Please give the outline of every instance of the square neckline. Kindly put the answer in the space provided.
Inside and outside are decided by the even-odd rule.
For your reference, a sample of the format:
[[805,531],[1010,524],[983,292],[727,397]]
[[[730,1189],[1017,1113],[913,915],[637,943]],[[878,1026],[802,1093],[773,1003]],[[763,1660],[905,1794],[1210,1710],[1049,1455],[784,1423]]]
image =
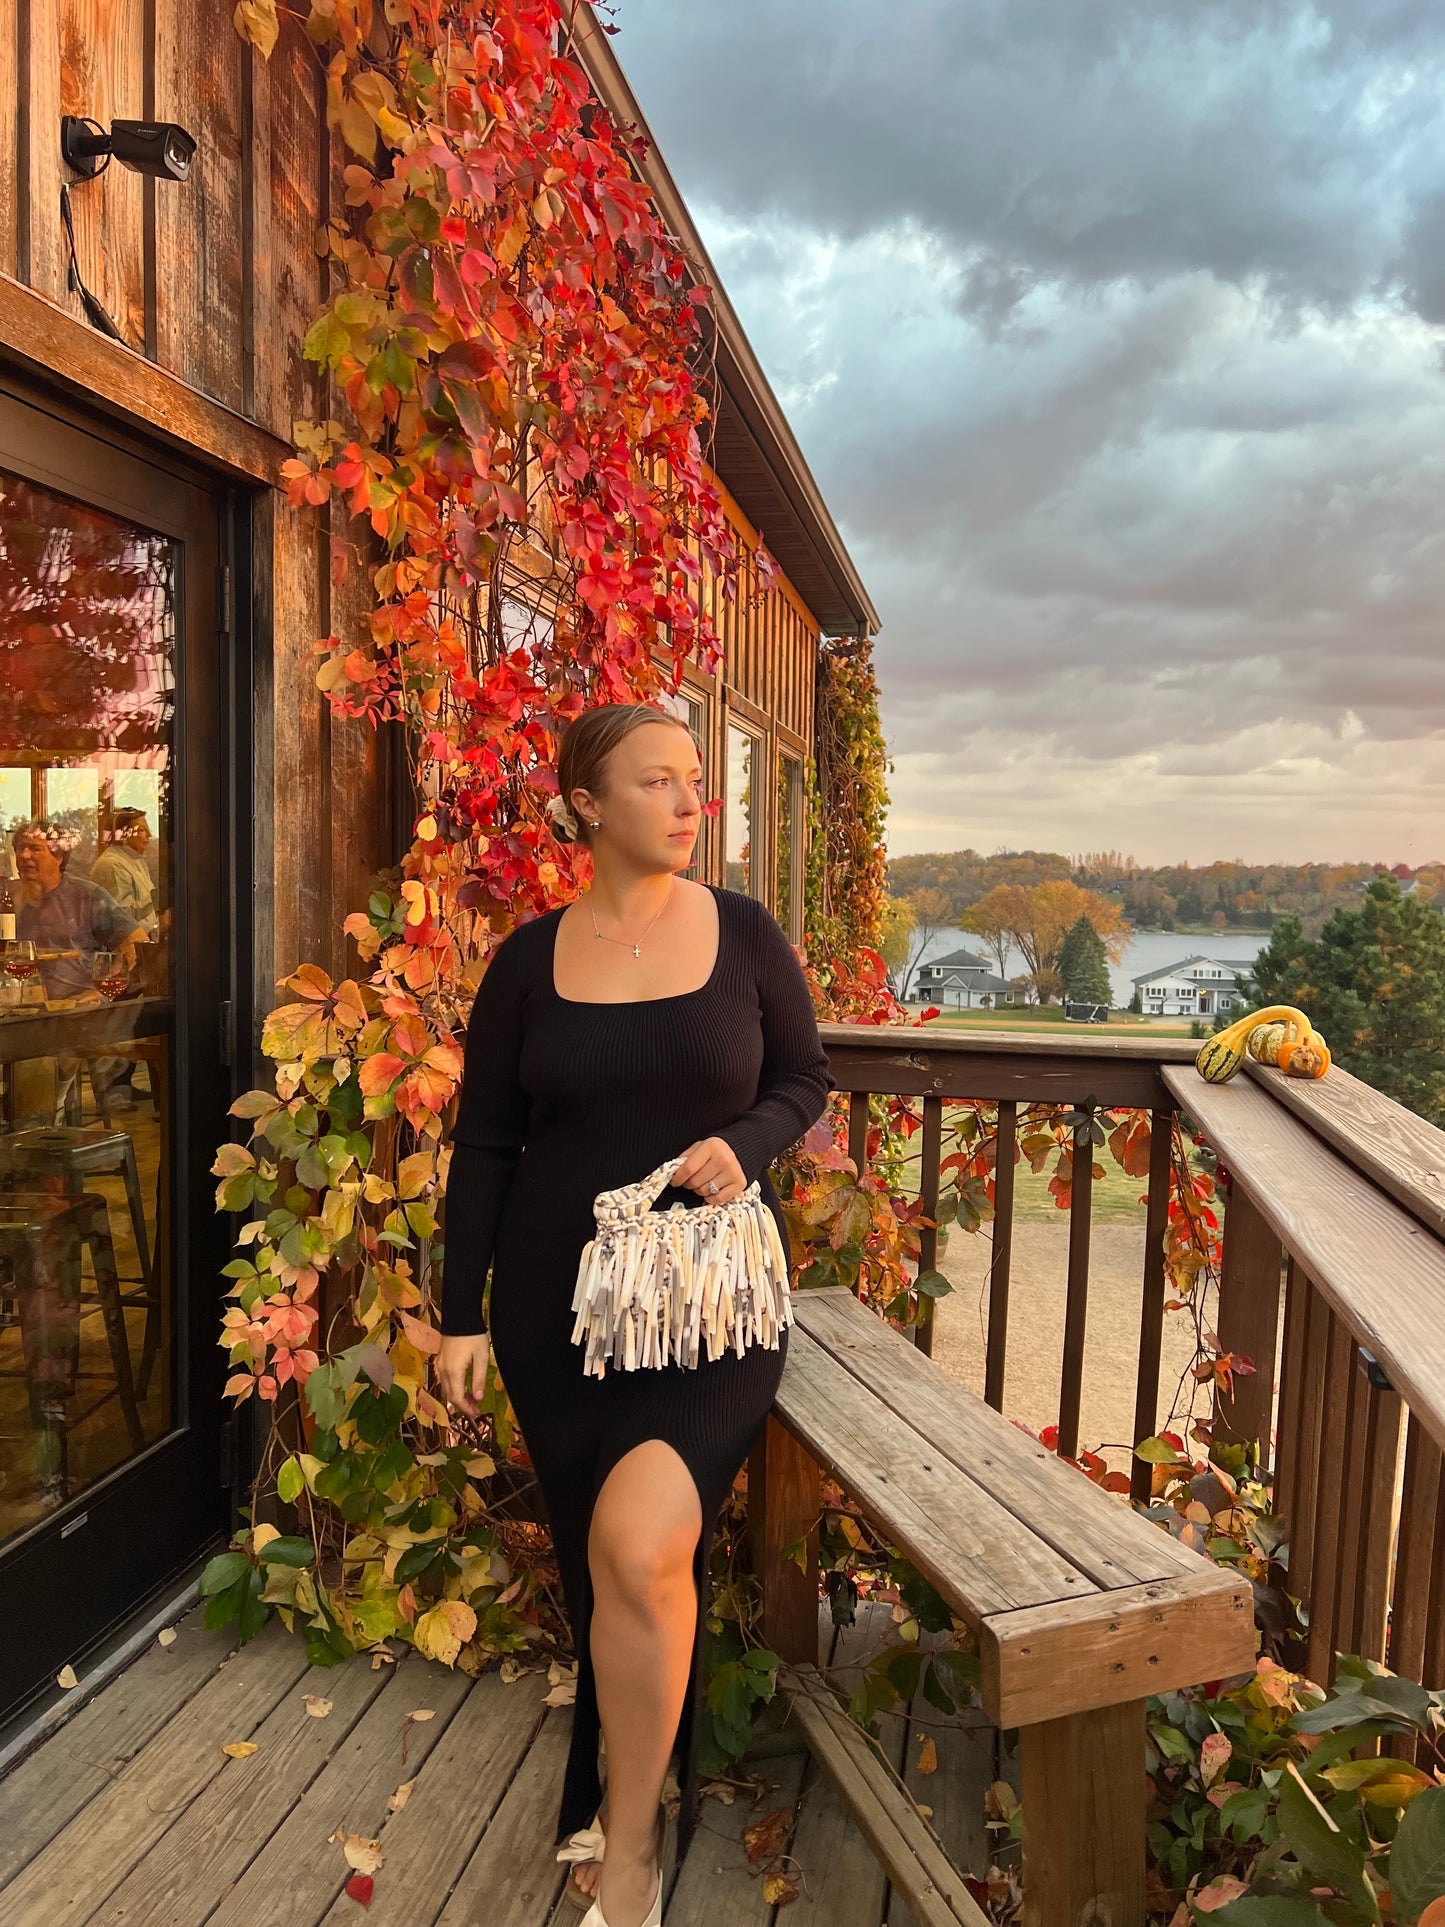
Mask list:
[[658,997],[615,1000],[584,1000],[567,998],[557,990],[555,978],[555,953],[557,932],[560,928],[562,909],[558,911],[553,923],[552,939],[548,954],[546,977],[553,1000],[569,1008],[614,1010],[672,1004],[701,995],[712,988],[721,970],[725,948],[726,928],[720,887],[703,880],[703,886],[713,895],[718,917],[718,930],[716,950],[711,971],[703,984],[691,990]]

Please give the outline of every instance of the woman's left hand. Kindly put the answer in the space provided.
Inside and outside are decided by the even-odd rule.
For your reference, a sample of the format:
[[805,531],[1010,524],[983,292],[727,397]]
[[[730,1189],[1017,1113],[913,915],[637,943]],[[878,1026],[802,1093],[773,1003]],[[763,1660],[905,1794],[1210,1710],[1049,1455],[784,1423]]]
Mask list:
[[[709,1137],[689,1146],[671,1180],[674,1185],[695,1189],[707,1203],[722,1204],[737,1198],[746,1188],[747,1182],[733,1149],[721,1138]],[[715,1180],[717,1189],[710,1188]]]

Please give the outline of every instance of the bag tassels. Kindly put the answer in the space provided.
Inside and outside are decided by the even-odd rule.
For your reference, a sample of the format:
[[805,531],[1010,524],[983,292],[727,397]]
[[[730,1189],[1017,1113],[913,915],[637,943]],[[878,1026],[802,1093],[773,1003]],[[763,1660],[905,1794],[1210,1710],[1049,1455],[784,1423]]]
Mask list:
[[662,1213],[651,1208],[682,1159],[678,1156],[657,1167],[646,1179],[598,1195],[594,1202],[596,1233],[582,1250],[573,1302],[573,1342],[585,1345],[584,1374],[602,1377],[608,1364],[623,1370],[665,1366],[670,1360],[695,1369],[704,1345],[709,1362],[731,1349],[739,1357],[750,1344],[777,1350],[782,1329],[793,1322],[786,1253],[775,1220],[754,1180],[739,1197],[722,1205],[672,1206]]

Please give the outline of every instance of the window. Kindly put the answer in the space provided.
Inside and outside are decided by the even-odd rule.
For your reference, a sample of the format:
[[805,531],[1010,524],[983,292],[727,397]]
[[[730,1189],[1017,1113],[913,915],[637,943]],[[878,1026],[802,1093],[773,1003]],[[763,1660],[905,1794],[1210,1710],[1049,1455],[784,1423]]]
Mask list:
[[756,779],[762,770],[762,743],[758,734],[732,719],[727,726],[727,764],[724,836],[724,880],[726,887],[757,898],[763,894],[762,850],[758,834],[762,791]]
[[801,945],[803,939],[803,844],[804,802],[803,765],[797,757],[784,753],[779,756],[777,778],[777,892],[776,917],[792,943]]
[[172,1093],[170,1044],[162,1017],[173,990],[173,740],[179,544],[10,474],[0,473],[0,1387],[0,1543],[28,1529],[163,1436],[172,1424],[166,1199]]
[[[699,747],[699,755],[703,770],[701,797],[706,800],[710,790],[708,765],[706,713],[704,702],[685,688],[675,691],[665,691],[657,697],[658,706],[673,714],[690,729]],[[704,814],[701,819],[692,862],[678,874],[693,881],[707,871],[707,843],[711,820]]]

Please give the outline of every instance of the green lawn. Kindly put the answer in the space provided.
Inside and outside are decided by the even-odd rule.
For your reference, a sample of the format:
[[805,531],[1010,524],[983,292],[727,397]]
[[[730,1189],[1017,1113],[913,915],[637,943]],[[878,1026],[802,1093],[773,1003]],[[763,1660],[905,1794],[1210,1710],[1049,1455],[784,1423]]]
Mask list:
[[[1189,1020],[1148,1018],[1127,1012],[1114,1012],[1107,1023],[1095,1025],[1069,1022],[1058,1007],[1017,1008],[1007,1006],[994,1010],[946,1010],[938,1017],[930,1019],[927,1027],[1044,1032],[1064,1030],[1081,1035],[1151,1034],[1172,1037],[1189,1036]],[[914,1003],[909,1006],[916,1013],[927,1006]]]
[[[1142,1221],[1146,1210],[1142,1201],[1147,1189],[1147,1179],[1126,1177],[1106,1146],[1096,1149],[1096,1162],[1103,1167],[1104,1177],[1094,1179],[1091,1213],[1094,1222]],[[1025,1160],[1015,1166],[1015,1222],[1068,1222],[1068,1212],[1060,1209],[1048,1187],[1055,1161],[1052,1154],[1042,1173],[1036,1176]],[[920,1156],[916,1152],[905,1164],[904,1188],[906,1195],[917,1196],[920,1180]],[[951,1147],[947,1131],[948,1113],[945,1109],[944,1156],[948,1155]]]

